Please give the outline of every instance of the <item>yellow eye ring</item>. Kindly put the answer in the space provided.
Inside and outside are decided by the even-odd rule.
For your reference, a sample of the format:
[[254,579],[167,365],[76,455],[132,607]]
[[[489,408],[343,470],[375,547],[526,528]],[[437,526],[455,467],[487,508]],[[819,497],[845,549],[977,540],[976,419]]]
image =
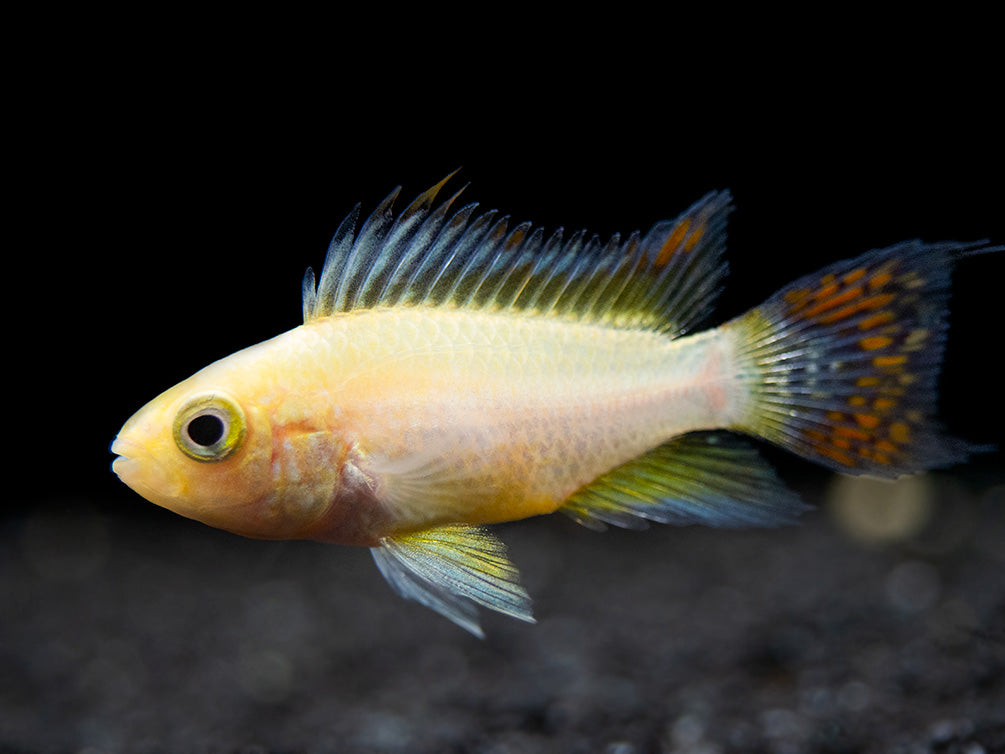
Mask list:
[[176,445],[184,454],[197,461],[204,462],[220,461],[229,456],[241,446],[247,428],[243,411],[235,401],[223,393],[211,391],[197,394],[189,398],[176,415],[173,426],[173,434]]

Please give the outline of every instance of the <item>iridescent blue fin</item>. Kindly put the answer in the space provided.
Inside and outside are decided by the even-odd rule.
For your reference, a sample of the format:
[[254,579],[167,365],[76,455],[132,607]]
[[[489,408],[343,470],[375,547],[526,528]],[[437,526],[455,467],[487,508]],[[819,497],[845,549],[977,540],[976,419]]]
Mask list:
[[303,309],[305,322],[359,309],[405,305],[460,307],[496,311],[512,311],[598,323],[614,327],[652,329],[674,337],[690,330],[709,313],[727,269],[722,257],[731,198],[728,192],[711,192],[676,219],[657,223],[645,236],[633,232],[623,243],[617,234],[605,242],[580,230],[566,239],[561,228],[549,236],[527,223],[516,224],[492,210],[471,219],[477,204],[470,204],[447,216],[457,194],[434,209],[435,198],[450,175],[414,200],[395,220],[390,209],[400,189],[391,193],[365,222],[358,235],[353,232],[358,218],[358,205],[335,232],[318,282],[309,268],[303,282]]
[[370,549],[381,573],[399,595],[429,607],[480,638],[484,636],[479,624],[476,604],[528,622],[534,622],[530,598],[519,582],[519,573],[507,556],[505,545],[485,528],[461,525],[449,525],[411,534],[385,538],[380,546]]
[[894,477],[960,461],[978,448],[941,435],[935,422],[936,384],[946,338],[950,274],[954,260],[963,255],[1000,249],[982,244],[937,243],[910,241],[840,262],[790,284],[762,305],[724,326],[735,338],[740,376],[752,396],[734,428],[766,439],[807,458],[844,473]]
[[578,522],[595,529],[604,529],[606,524],[635,529],[645,528],[647,521],[674,524],[700,524],[723,527],[736,527],[777,525],[793,521],[806,506],[782,484],[772,469],[746,441],[726,433],[698,432],[678,437],[602,475],[570,497],[559,510]]

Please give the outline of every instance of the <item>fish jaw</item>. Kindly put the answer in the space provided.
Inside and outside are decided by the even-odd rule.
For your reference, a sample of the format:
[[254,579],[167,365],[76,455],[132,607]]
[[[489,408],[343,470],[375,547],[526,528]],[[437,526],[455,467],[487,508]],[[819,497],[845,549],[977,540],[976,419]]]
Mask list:
[[172,462],[175,454],[165,447],[164,433],[162,427],[170,419],[167,415],[164,398],[170,396],[169,390],[136,412],[122,427],[110,447],[110,451],[117,456],[112,463],[112,469],[122,482],[149,501],[176,512],[186,493],[186,484],[180,468]]
[[162,507],[174,509],[173,502],[184,495],[185,486],[181,477],[166,465],[158,462],[157,458],[140,443],[129,438],[124,429],[112,443],[110,450],[117,456],[112,463],[112,469],[122,482],[146,499]]

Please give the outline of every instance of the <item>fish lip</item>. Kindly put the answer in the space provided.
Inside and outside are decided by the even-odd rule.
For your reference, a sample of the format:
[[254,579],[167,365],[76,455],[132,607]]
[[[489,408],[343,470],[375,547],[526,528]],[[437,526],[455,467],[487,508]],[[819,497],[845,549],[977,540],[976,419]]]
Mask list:
[[121,474],[116,467],[123,468],[127,462],[135,462],[135,457],[139,455],[143,454],[143,448],[137,443],[121,436],[117,436],[110,445],[109,451],[117,456],[112,463],[112,470],[121,477]]
[[134,468],[137,463],[136,456],[141,455],[143,451],[141,446],[136,443],[121,436],[117,436],[110,445],[109,451],[117,456],[112,462],[111,467],[112,471],[121,479],[126,482],[125,476],[130,468]]
[[119,435],[114,438],[109,448],[110,452],[121,457],[128,458],[130,451],[135,452],[141,448],[138,444]]
[[112,461],[111,469],[122,482],[147,499],[164,506],[163,501],[178,497],[184,491],[184,484],[176,472],[159,463],[151,452],[141,444],[119,434],[111,444],[110,451],[118,456]]

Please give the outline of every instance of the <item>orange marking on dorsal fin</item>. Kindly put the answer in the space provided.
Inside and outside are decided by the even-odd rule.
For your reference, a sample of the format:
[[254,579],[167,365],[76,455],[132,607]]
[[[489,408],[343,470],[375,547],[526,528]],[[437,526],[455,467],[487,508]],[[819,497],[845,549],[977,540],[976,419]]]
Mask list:
[[843,281],[846,284],[854,283],[866,275],[867,270],[864,268],[860,268],[848,273],[844,276]]
[[505,244],[504,251],[510,251],[519,247],[522,243],[526,235],[526,227],[517,227],[510,235],[507,239]]
[[871,277],[868,284],[870,288],[874,290],[889,284],[893,280],[893,275],[887,271],[880,271]]
[[684,239],[691,224],[690,218],[684,218],[672,231],[663,245],[653,264],[658,268],[664,267],[671,259]]
[[827,298],[833,295],[839,290],[839,286],[834,280],[832,275],[827,275],[821,282],[821,287],[814,292],[813,297],[818,300]]
[[[784,299],[787,303],[795,305],[807,298],[811,292],[807,289],[803,288],[789,291],[784,294]],[[796,310],[798,307],[794,307]]]
[[703,236],[706,228],[704,224],[697,227],[695,230],[686,241],[683,248],[685,252],[689,252],[693,250]]

